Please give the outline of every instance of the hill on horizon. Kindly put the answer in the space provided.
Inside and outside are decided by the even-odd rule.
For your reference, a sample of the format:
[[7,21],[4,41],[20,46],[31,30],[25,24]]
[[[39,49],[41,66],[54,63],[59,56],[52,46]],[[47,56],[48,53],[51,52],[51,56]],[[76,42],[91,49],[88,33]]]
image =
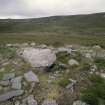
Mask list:
[[63,16],[56,16],[40,18],[24,19],[0,19],[0,33],[36,33],[40,32],[45,33],[43,32],[50,33],[54,34],[53,33],[65,35],[105,35],[105,13],[98,13],[94,14],[80,15]]

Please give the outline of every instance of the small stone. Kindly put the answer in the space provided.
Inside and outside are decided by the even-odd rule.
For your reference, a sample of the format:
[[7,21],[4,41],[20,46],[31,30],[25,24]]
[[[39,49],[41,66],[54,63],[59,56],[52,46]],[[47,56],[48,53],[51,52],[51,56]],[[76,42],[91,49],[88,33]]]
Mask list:
[[28,72],[24,74],[24,78],[29,82],[39,82],[39,80],[36,74],[31,71]]
[[76,101],[72,104],[75,105],[88,105],[86,103],[79,100],[77,101]]
[[34,46],[37,44],[35,43],[34,42],[29,45]]
[[70,66],[76,66],[74,65],[78,66],[79,64],[79,62],[74,59],[70,59],[68,63]]
[[20,105],[20,101],[16,101],[15,104],[16,105]]
[[37,105],[37,101],[35,100],[33,95],[29,95],[31,96],[28,96],[27,101],[28,105]]
[[43,100],[45,101],[41,104],[44,105],[59,105],[55,102],[57,101],[52,99],[46,99],[48,100]]
[[89,53],[87,53],[86,52],[85,57],[91,59],[92,57],[93,56]]

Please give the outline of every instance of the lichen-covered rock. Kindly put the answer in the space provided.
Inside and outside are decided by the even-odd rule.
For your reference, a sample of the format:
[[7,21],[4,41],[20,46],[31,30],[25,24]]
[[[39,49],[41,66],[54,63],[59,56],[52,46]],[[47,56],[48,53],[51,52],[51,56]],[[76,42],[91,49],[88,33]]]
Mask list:
[[35,48],[28,47],[30,48],[24,48],[21,56],[33,66],[31,67],[44,67],[52,65],[56,60],[56,56],[54,52],[53,54],[53,51],[49,49],[45,49]]

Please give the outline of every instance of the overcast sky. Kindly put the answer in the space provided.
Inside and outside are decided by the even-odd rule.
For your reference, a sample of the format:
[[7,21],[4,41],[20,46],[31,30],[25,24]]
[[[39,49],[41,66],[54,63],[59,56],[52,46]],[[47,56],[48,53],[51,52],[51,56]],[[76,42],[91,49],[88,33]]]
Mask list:
[[43,17],[57,15],[66,15],[83,14],[92,13],[101,12],[105,12],[105,0],[0,0],[0,18],[26,18],[39,17]]

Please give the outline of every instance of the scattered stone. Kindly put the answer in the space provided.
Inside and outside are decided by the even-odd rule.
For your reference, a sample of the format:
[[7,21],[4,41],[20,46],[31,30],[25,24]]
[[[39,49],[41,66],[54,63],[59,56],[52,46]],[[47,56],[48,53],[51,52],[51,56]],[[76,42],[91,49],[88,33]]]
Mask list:
[[47,48],[47,45],[43,44],[39,45],[38,47],[43,49]]
[[43,100],[45,101],[41,104],[44,105],[58,105],[56,102],[56,100],[48,99],[47,100]]
[[10,80],[14,78],[15,77],[15,73],[11,73],[7,74],[4,74],[3,79],[4,80]]
[[31,71],[28,72],[24,74],[24,78],[29,82],[39,82],[39,80],[36,74]]
[[101,46],[97,45],[93,46],[93,49],[101,49]]
[[86,103],[79,100],[80,101],[76,101],[72,104],[75,105],[88,105]]
[[93,74],[95,71],[96,73],[97,67],[96,65],[92,65],[90,69],[90,74]]
[[42,49],[38,48],[40,49],[36,48],[38,49],[32,48],[28,47],[30,48],[26,48],[22,49],[24,50],[22,54],[22,57],[32,65],[32,67],[42,67],[51,66],[56,60],[56,56],[54,52],[53,54],[53,51],[49,49]]
[[6,44],[7,47],[12,47],[14,45],[10,44]]
[[7,101],[7,100],[12,98],[15,97],[22,95],[24,92],[23,90],[15,90],[17,91],[12,91],[5,93],[1,95],[0,96],[0,102]]
[[31,96],[28,96],[27,101],[28,105],[37,105],[37,101],[35,100],[33,95],[29,95]]
[[72,79],[68,79],[72,82],[66,86],[66,89],[71,89],[72,93],[74,90],[74,86],[76,85],[77,81]]
[[71,48],[70,48],[61,47],[57,49],[56,52],[57,53],[62,52],[66,52],[71,54],[72,50]]
[[105,73],[100,73],[100,76],[103,78],[105,78]]
[[33,42],[34,43],[30,43],[31,46],[35,46],[37,44]]
[[78,66],[79,64],[79,62],[74,59],[70,59],[68,63],[70,66],[76,66],[74,65]]
[[85,57],[91,59],[92,57],[93,56],[89,53],[87,53],[86,52]]
[[29,96],[25,98],[22,100],[22,104],[20,105],[37,105],[37,101],[35,100],[33,95],[29,95]]
[[21,76],[19,77],[13,78],[11,81],[12,84],[12,88],[15,89],[21,89],[21,85],[22,77]]

